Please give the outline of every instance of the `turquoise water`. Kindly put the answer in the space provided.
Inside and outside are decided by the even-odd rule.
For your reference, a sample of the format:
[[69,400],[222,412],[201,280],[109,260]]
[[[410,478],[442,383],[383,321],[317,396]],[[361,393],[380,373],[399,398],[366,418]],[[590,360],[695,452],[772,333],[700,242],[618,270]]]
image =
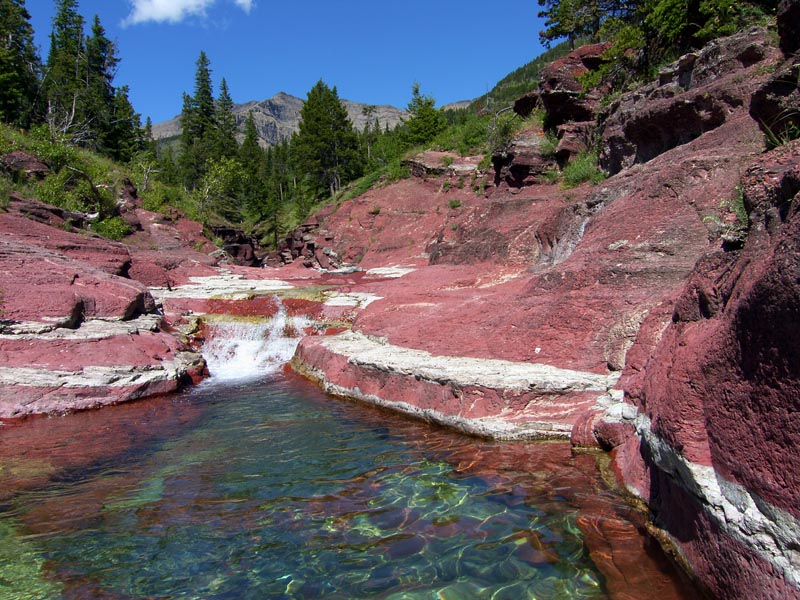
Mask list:
[[228,387],[204,386],[182,396],[7,428],[3,441],[29,446],[22,459],[5,457],[5,499],[0,504],[0,599],[37,598],[170,599],[351,598],[608,598],[607,583],[591,559],[578,524],[580,519],[625,518],[629,509],[601,483],[593,456],[573,456],[567,443],[497,444],[470,439],[353,404],[330,400],[305,382],[281,376],[264,381]]

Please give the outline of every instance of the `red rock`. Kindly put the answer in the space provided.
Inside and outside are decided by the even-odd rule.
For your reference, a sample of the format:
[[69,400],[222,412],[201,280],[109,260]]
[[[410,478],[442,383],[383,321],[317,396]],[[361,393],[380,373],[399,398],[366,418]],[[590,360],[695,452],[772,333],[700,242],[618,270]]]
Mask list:
[[543,69],[540,74],[539,97],[546,111],[545,127],[550,128],[572,121],[590,121],[594,120],[599,104],[600,95],[594,90],[586,92],[579,78],[591,71],[598,69],[602,62],[602,54],[611,44],[603,43],[584,46],[555,61]]
[[[111,275],[79,260],[73,260],[63,255],[23,241],[26,237],[0,232],[0,293],[2,297],[4,318],[14,321],[41,321],[45,319],[57,319],[73,327],[84,318],[101,317],[114,317],[128,319],[152,310],[154,303],[146,287],[139,283]],[[7,215],[0,215],[0,222],[6,221]],[[18,273],[26,273],[27,277],[19,277]],[[64,236],[73,235],[62,232]]]
[[778,5],[777,16],[777,23],[778,33],[780,37],[780,46],[783,52],[788,56],[797,52],[800,48],[800,3],[796,0],[781,0]]
[[[624,480],[649,500],[656,520],[678,540],[695,570],[719,598],[749,597],[770,598],[793,593],[788,588],[790,576],[781,573],[780,556],[793,552],[778,542],[771,564],[747,540],[753,527],[781,527],[786,517],[773,514],[781,510],[796,519],[800,514],[800,468],[785,458],[797,448],[800,428],[794,417],[800,396],[800,317],[800,214],[796,208],[800,185],[800,141],[772,151],[747,170],[743,178],[745,201],[750,211],[749,233],[742,250],[711,253],[699,261],[676,303],[670,324],[662,330],[663,317],[655,316],[631,353],[633,360],[622,384],[652,424],[652,433],[678,455],[698,465],[712,467],[715,478],[741,497],[745,494],[758,498],[761,521],[748,523],[733,509],[727,509],[723,527],[706,505],[693,500],[698,491],[716,496],[716,482],[678,484],[649,449],[650,442],[641,443],[629,436],[617,455],[619,471]],[[681,505],[680,515],[692,505],[691,516],[678,519],[675,507]]]
[[767,78],[761,65],[774,63],[780,56],[769,44],[769,33],[763,29],[756,29],[716,41],[705,48],[683,68],[683,59],[665,69],[669,76],[664,76],[658,81],[626,94],[612,104],[602,115],[602,142],[601,166],[612,174],[638,163],[643,163],[668,150],[687,143],[727,122],[746,105],[751,95]]
[[28,179],[43,180],[50,172],[50,168],[43,162],[36,157],[21,151],[12,151],[12,152],[0,158],[0,168],[13,177],[18,177],[21,175]]
[[[17,240],[27,245],[57,253],[67,258],[81,261],[92,267],[102,270],[112,275],[125,275],[131,260],[128,250],[121,244],[96,236],[75,233],[35,221],[14,212],[0,214],[0,236],[7,240]],[[28,200],[25,204],[13,203],[11,208],[27,210],[34,205],[46,211],[47,206]],[[59,225],[58,221],[52,225]]]

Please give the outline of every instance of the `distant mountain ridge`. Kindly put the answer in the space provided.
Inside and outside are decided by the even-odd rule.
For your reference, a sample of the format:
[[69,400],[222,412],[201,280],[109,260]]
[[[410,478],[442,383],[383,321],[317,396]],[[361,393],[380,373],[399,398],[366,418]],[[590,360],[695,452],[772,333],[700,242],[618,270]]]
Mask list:
[[[297,131],[300,120],[300,112],[305,101],[282,91],[272,97],[262,101],[252,101],[234,106],[233,110],[239,131],[237,137],[240,142],[243,138],[244,126],[249,113],[252,112],[262,146],[274,146],[282,140],[288,138]],[[381,128],[392,128],[401,122],[408,115],[407,111],[387,105],[374,106],[374,112],[370,118],[373,122],[377,118]],[[179,136],[181,132],[180,115],[152,126],[153,135],[156,140],[173,138]],[[368,120],[363,110],[370,105],[344,100],[342,102],[348,112],[349,118],[357,130],[363,130]]]

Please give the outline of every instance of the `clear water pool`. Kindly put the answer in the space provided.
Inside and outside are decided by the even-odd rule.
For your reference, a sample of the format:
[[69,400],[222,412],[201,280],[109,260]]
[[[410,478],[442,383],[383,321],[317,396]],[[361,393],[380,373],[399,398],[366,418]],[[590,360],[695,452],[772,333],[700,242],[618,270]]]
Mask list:
[[[650,598],[658,580],[665,590],[682,589],[652,543],[639,535],[629,507],[603,484],[593,455],[573,455],[567,443],[501,444],[471,439],[354,404],[331,400],[305,381],[280,375],[260,381],[226,386],[207,385],[171,399],[151,400],[67,417],[34,420],[0,430],[0,599],[209,599],[314,598],[554,599],[623,597]],[[624,576],[611,580],[614,572],[601,560],[610,550],[584,533],[604,523],[617,524],[641,549],[633,571],[645,577],[644,583],[625,573],[620,558],[607,554]],[[658,597],[683,597],[680,591]]]

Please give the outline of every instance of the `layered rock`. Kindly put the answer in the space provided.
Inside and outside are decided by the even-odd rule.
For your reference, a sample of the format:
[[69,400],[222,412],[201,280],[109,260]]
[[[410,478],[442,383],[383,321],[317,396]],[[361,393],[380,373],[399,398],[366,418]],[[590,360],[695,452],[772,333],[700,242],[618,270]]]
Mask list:
[[718,598],[761,598],[794,597],[800,593],[800,570],[797,563],[796,540],[800,525],[798,497],[800,470],[786,457],[793,452],[800,434],[796,420],[800,383],[800,364],[797,360],[800,329],[800,211],[800,145],[796,142],[772,152],[752,165],[744,175],[744,197],[750,217],[749,233],[743,250],[707,254],[699,263],[676,300],[673,313],[654,312],[633,350],[623,384],[637,410],[627,415],[628,431],[618,439],[618,467],[628,485],[648,501],[656,521],[678,540],[683,554]]
[[[390,264],[416,268],[393,281],[363,282],[356,288],[378,296],[354,318],[353,331],[333,338],[309,338],[301,342],[294,365],[333,392],[480,435],[500,437],[571,437],[574,444],[615,448],[616,467],[630,487],[652,506],[656,523],[715,597],[795,597],[798,593],[796,545],[798,523],[794,469],[778,466],[796,447],[796,338],[797,290],[795,233],[796,145],[761,160],[765,140],[750,113],[750,99],[782,59],[760,28],[723,40],[674,64],[641,93],[625,96],[606,116],[604,136],[616,174],[595,188],[585,186],[569,191],[541,183],[513,189],[504,184],[483,196],[441,194],[431,175],[370,193],[325,215],[325,228],[337,253],[358,258],[365,267]],[[743,250],[735,211],[742,175],[752,224]],[[452,195],[452,208],[445,212],[441,201]],[[418,241],[432,235],[422,253]]]
[[750,96],[768,77],[764,65],[774,65],[780,55],[771,44],[768,31],[758,28],[710,43],[700,52],[684,56],[675,63],[662,70],[658,81],[626,94],[610,105],[601,117],[602,139],[601,166],[612,174],[638,163],[644,163],[668,150],[687,143],[731,120],[737,113],[747,109]]
[[519,188],[545,182],[548,174],[558,168],[554,153],[545,151],[544,147],[548,142],[544,132],[538,127],[524,129],[516,133],[507,146],[494,153],[492,158],[495,174],[494,180],[495,186],[505,185],[512,188]]
[[126,246],[95,236],[65,230],[69,215],[59,209],[28,200],[16,199],[10,203],[11,212],[0,214],[0,396],[0,418],[85,409],[151,395],[176,391],[183,384],[202,375],[203,360],[160,326],[161,317],[155,314],[155,302],[146,285],[127,277],[133,260]]
[[610,45],[605,43],[582,46],[550,64],[541,71],[538,96],[547,114],[545,125],[549,129],[568,122],[593,121],[599,108],[600,90],[585,91],[580,78],[590,72],[598,69],[602,63],[602,54]]

